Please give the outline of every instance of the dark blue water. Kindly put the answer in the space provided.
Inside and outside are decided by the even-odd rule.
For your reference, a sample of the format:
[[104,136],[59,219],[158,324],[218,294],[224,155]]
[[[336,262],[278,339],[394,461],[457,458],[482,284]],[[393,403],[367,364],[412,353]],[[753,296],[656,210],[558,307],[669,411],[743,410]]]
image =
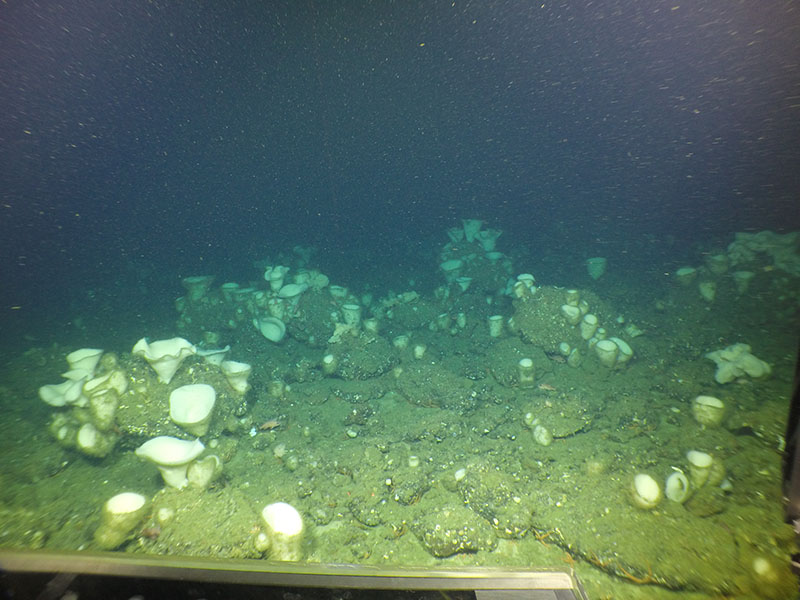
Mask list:
[[[800,109],[800,16],[793,3],[709,1],[682,4],[661,2],[307,2],[146,3],[77,1],[63,4],[10,2],[0,7],[0,249],[2,253],[1,332],[6,347],[26,348],[19,336],[103,346],[118,335],[124,348],[143,334],[167,333],[181,276],[211,273],[221,282],[259,277],[251,263],[301,245],[317,247],[315,264],[339,283],[403,288],[408,279],[424,280],[423,266],[435,275],[436,251],[445,242],[444,229],[474,216],[504,231],[503,243],[529,249],[527,263],[540,279],[566,284],[584,257],[600,254],[644,269],[676,264],[698,247],[726,246],[735,231],[798,229]],[[69,326],[77,314],[88,321],[82,341]]]

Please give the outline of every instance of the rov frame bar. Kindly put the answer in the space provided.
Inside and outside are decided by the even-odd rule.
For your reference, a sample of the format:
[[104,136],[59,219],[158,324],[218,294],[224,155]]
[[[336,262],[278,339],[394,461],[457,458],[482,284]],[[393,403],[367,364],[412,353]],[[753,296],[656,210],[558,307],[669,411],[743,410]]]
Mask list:
[[278,563],[255,560],[242,560],[108,553],[60,553],[44,551],[13,551],[0,549],[0,570],[11,573],[71,573],[75,574],[181,580],[216,583],[295,587],[314,587],[389,590],[473,590],[478,600],[510,600],[518,597],[533,600],[589,600],[574,572],[568,569],[515,570],[486,568],[440,569],[383,567],[343,564]]

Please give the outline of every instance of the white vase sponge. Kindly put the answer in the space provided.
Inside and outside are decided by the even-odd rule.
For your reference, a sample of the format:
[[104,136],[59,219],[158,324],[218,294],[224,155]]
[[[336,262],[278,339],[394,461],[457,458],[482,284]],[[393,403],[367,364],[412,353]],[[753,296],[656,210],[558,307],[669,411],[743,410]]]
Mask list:
[[660,487],[656,480],[651,476],[643,473],[638,473],[633,479],[630,492],[633,504],[639,508],[647,510],[653,509],[658,505],[662,498],[662,492]]

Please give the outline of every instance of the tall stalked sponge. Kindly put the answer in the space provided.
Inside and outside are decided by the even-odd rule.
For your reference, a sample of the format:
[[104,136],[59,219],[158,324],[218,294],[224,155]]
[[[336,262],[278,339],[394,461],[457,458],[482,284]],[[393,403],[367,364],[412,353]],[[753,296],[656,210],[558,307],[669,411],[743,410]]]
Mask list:
[[214,276],[208,275],[203,275],[201,276],[193,276],[187,277],[182,280],[182,285],[187,291],[187,296],[190,302],[196,302],[205,297],[214,279]]
[[223,361],[220,366],[223,373],[230,386],[237,392],[243,394],[247,392],[250,388],[248,382],[248,378],[252,371],[252,366],[246,363],[234,361]]
[[715,397],[706,395],[698,395],[692,402],[692,413],[696,421],[704,427],[712,427],[720,425],[725,415],[725,405],[721,400]]
[[169,398],[170,412],[170,418],[185,431],[199,437],[205,435],[208,431],[216,398],[216,392],[212,386],[205,384],[191,384],[179,387],[172,391]]
[[185,358],[196,353],[196,347],[183,338],[177,337],[165,340],[161,340],[150,343],[144,338],[140,339],[133,348],[132,353],[143,357],[157,373],[159,381],[163,383],[169,383]]
[[65,357],[71,370],[83,370],[91,377],[103,353],[103,349],[81,348],[70,353]]
[[286,333],[286,328],[285,324],[281,319],[274,317],[261,317],[259,318],[254,318],[252,322],[255,328],[267,339],[272,342],[277,343],[283,339]]
[[647,510],[655,508],[662,499],[662,492],[659,485],[653,477],[648,474],[640,473],[635,475],[630,489],[632,503],[639,508]]
[[124,492],[116,495],[109,499],[103,506],[100,525],[94,533],[94,540],[102,550],[113,550],[129,539],[136,528],[141,522],[144,517],[148,507],[146,498],[141,494],[130,492]]
[[619,347],[611,340],[601,340],[594,346],[596,354],[601,364],[609,368],[614,368],[617,363],[619,352]]
[[265,532],[268,543],[269,558],[282,561],[297,561],[302,559],[302,546],[304,527],[302,517],[295,508],[284,502],[268,504],[261,512],[265,527]]
[[187,485],[187,470],[190,462],[197,458],[204,449],[204,445],[198,440],[188,441],[166,436],[160,436],[149,440],[135,450],[137,456],[155,464],[161,473],[165,483],[169,486],[181,489]]
[[605,274],[607,267],[607,259],[603,257],[593,257],[586,260],[586,267],[588,273],[592,279],[597,280]]

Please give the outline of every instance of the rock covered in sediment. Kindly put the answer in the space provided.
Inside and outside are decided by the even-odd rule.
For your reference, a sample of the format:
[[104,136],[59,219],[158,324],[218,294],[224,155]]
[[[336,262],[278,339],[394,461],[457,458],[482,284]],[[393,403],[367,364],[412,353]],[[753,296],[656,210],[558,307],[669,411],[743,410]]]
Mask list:
[[459,490],[466,505],[473,511],[485,519],[494,529],[497,536],[504,538],[520,538],[530,529],[533,510],[530,499],[509,476],[485,466],[469,469],[466,476],[459,484]]
[[465,552],[476,552],[482,550],[490,551],[494,549],[497,543],[492,529],[487,522],[470,510],[462,506],[450,506],[423,513],[413,520],[410,525],[411,530],[428,552],[436,557],[446,557]]

